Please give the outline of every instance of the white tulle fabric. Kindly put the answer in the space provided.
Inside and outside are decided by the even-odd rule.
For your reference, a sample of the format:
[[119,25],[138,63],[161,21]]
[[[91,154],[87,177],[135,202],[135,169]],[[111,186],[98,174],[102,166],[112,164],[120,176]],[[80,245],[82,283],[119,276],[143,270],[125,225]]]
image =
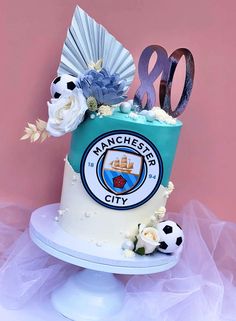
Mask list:
[[[178,222],[183,228],[185,236],[185,244],[181,259],[177,266],[168,271],[152,275],[142,276],[119,276],[126,284],[126,300],[122,310],[118,315],[103,321],[158,321],[236,321],[236,224],[219,220],[205,207],[197,201],[192,201],[186,205],[180,213],[168,213],[169,218]],[[26,229],[23,233],[22,224],[23,218],[28,217],[30,212],[16,206],[2,205],[0,209],[0,220],[10,215],[12,221],[15,216],[14,226],[5,220],[0,226],[0,265],[0,303],[7,308],[20,308],[36,297],[45,297],[58,286],[72,273],[78,272],[78,267],[74,267],[49,256],[34,245],[30,239]]]

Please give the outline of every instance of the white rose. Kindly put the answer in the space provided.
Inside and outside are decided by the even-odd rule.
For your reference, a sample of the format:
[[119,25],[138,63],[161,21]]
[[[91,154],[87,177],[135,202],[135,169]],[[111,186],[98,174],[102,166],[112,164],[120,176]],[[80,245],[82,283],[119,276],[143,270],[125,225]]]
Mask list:
[[139,228],[139,234],[137,237],[138,240],[136,246],[136,250],[143,247],[145,251],[145,254],[149,254],[153,252],[159,244],[159,238],[157,229],[152,227],[145,227],[145,225],[141,224]]
[[86,110],[88,109],[86,101],[81,89],[76,88],[72,93],[65,92],[57,99],[51,99],[51,102],[48,102],[48,108],[49,118],[47,124],[46,130],[53,136],[58,137],[63,135],[76,129],[79,124],[83,121]]

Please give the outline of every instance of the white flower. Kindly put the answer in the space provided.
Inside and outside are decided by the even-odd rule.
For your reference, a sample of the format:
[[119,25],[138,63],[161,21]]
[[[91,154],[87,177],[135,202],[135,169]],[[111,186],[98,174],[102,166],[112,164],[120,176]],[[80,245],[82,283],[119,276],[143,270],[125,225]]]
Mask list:
[[135,252],[131,251],[133,250],[125,249],[123,252],[123,253],[126,258],[133,258],[135,256]]
[[136,251],[140,248],[144,248],[145,252],[144,254],[148,254],[152,253],[156,249],[159,244],[159,238],[157,229],[153,227],[146,227],[145,225],[141,224],[139,227],[139,233],[137,237],[138,240],[136,246],[135,251]]
[[51,99],[51,102],[48,102],[48,107],[49,117],[46,130],[53,136],[58,137],[63,135],[76,129],[79,124],[83,121],[85,113],[88,108],[87,106],[85,97],[84,97],[81,89],[76,88],[73,92],[65,92],[57,99]]
[[99,115],[105,116],[109,116],[112,115],[113,111],[112,107],[108,105],[101,105],[98,110]]

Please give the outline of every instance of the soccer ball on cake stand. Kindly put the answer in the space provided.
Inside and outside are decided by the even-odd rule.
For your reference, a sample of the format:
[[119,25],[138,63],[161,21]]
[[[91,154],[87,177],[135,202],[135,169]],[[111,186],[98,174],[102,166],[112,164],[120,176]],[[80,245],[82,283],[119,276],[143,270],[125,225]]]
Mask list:
[[182,230],[180,226],[176,223],[172,221],[168,220],[169,221],[164,221],[159,223],[158,225],[158,229],[160,240],[160,245],[158,246],[158,250],[164,253],[172,253],[176,251],[183,242],[184,240],[184,235]]

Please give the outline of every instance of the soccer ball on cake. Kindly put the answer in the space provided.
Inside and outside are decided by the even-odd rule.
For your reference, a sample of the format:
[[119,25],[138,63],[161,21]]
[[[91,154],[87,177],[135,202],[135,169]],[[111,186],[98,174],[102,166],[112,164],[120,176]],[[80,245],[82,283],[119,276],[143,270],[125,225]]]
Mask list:
[[69,92],[73,91],[76,87],[76,84],[77,78],[67,74],[63,74],[55,78],[52,82],[50,87],[50,91],[53,98],[59,98],[62,94],[64,92]]
[[160,240],[160,245],[158,246],[158,250],[164,253],[172,253],[176,251],[183,243],[184,239],[184,235],[182,229],[176,222],[169,220],[161,222],[158,225],[158,233]]

